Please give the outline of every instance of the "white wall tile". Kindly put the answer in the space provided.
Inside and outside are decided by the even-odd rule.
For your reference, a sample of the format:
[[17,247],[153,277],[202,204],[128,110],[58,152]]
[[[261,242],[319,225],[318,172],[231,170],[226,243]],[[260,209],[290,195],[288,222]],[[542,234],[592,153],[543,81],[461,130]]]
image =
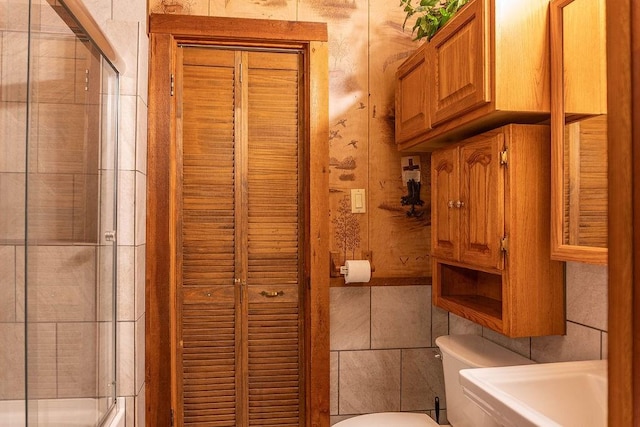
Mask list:
[[135,396],[135,326],[134,322],[117,322],[117,336],[118,340],[117,347],[117,396]]
[[25,231],[25,176],[21,173],[0,173],[0,193],[3,197],[0,197],[0,212],[3,212],[0,216],[0,238],[8,240],[20,240],[24,239]]
[[30,246],[28,250],[27,259],[29,260],[27,281],[28,309],[29,321],[61,322],[78,321],[95,321],[96,299],[96,249],[92,246]]
[[134,246],[135,230],[135,171],[119,171],[118,194],[118,245],[129,246]]
[[135,245],[141,245],[146,243],[146,175],[136,171],[135,176]]
[[145,279],[146,247],[145,245],[135,246],[135,319],[139,319],[145,312]]
[[602,330],[607,330],[608,305],[608,270],[607,266],[594,265],[579,263],[569,262],[566,265],[566,280],[567,320],[571,321]]
[[138,95],[145,106],[148,106],[148,93],[149,55],[149,37],[147,36],[146,25],[146,12],[144,16],[141,20],[140,18],[139,36],[138,59]]
[[[28,35],[24,30],[26,27],[14,32],[4,32],[2,39],[2,49],[0,53],[0,63],[3,89],[0,95],[2,101],[22,102],[26,102],[28,89],[26,84],[28,75],[27,71],[28,59],[27,55],[28,49]],[[26,14],[10,8],[12,16],[15,12],[16,19],[24,18],[28,18],[28,7],[27,5]]]
[[138,128],[137,121],[137,96],[133,95],[124,95],[119,98],[120,112],[118,126],[119,130],[118,137],[118,168],[121,170],[135,170],[136,166],[136,137]]
[[432,337],[431,346],[435,348],[435,341],[439,336],[448,335],[449,333],[449,313],[446,311],[438,307],[432,305],[431,327],[432,333]]
[[487,328],[483,328],[483,336],[489,340],[501,346],[511,350],[527,358],[531,358],[531,340],[529,337],[519,338],[509,338],[505,336]]
[[0,246],[0,322],[16,322],[16,246]]
[[425,348],[421,349],[402,349],[402,374],[401,411],[423,411],[435,409],[435,396],[439,397],[441,407],[446,408],[443,369],[441,358],[435,358],[437,351],[435,348]]
[[428,286],[380,286],[371,288],[371,349],[392,348],[406,348],[427,347],[431,345],[431,300]]
[[369,287],[359,287],[334,287],[330,289],[330,348],[333,350],[342,350],[365,349],[370,348],[370,291]]
[[469,334],[478,335],[482,335],[482,327],[479,325],[473,322],[456,315],[452,313],[449,313],[449,335]]
[[57,398],[56,334],[56,324],[52,323],[31,323],[28,325],[27,342],[28,383],[29,399],[36,399]]
[[601,332],[597,330],[580,325],[571,322],[567,322],[567,326],[566,335],[558,336],[532,337],[531,354],[531,358],[538,362],[553,362],[583,360],[591,360],[600,359],[601,353]]
[[26,172],[26,151],[24,141],[26,141],[26,103],[18,102],[7,102],[1,101],[0,106],[0,172]]
[[144,21],[146,17],[146,1],[117,0],[112,0],[113,6],[113,18],[115,21],[132,22]]
[[117,318],[120,321],[133,321],[136,319],[135,314],[135,248],[132,246],[118,246],[118,264],[117,297],[118,295]]
[[57,386],[59,398],[72,398],[90,396],[95,396],[97,392],[96,378],[98,378],[96,353],[97,349],[96,324],[92,322],[77,322],[73,323],[57,323]]
[[[135,398],[135,422],[134,426],[140,427],[144,427],[146,425],[145,418],[146,420],[145,389],[144,384],[143,387]],[[127,424],[128,427],[131,424]]]
[[145,317],[143,316],[135,322],[135,363],[135,393],[139,394],[145,381]]
[[112,18],[112,0],[82,0],[83,3],[89,11],[91,15],[98,24],[99,26],[104,27],[105,23]]
[[137,97],[136,124],[136,170],[146,175],[147,171],[147,145],[148,131],[147,127],[148,121],[147,122],[148,107],[140,96]]
[[109,19],[103,28],[115,50],[119,55],[124,64],[124,70],[120,70],[120,91],[121,95],[137,95],[138,79],[138,72],[137,68],[138,62],[138,45],[139,29],[140,25],[136,22],[114,21]]
[[400,411],[401,363],[401,350],[364,350],[362,351],[344,351],[340,352],[339,371],[339,414],[359,414],[375,412]]
[[338,404],[339,382],[339,352],[335,351],[331,351],[330,354],[330,415],[338,415]]
[[0,399],[7,400],[13,400],[24,399],[25,381],[25,343],[24,324],[20,323],[0,323],[0,367]]
[[16,322],[24,322],[25,318],[25,246],[17,246],[15,254],[16,268]]

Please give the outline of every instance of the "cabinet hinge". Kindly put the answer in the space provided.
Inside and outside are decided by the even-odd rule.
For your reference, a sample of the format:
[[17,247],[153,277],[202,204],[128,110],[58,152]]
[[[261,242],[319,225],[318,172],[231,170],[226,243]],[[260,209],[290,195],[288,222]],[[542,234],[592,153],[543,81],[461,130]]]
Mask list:
[[175,86],[174,80],[174,76],[175,75],[171,74],[170,79],[170,96],[174,96],[174,84]]
[[500,246],[500,250],[503,252],[507,252],[508,250],[508,238],[509,237],[505,236],[501,239]]
[[89,70],[87,69],[85,69],[85,85],[84,90],[87,91],[89,90]]
[[500,152],[500,164],[503,165],[507,165],[508,163],[508,150],[505,148],[504,150]]
[[173,407],[170,411],[170,423],[171,427],[175,426],[174,425],[174,410]]

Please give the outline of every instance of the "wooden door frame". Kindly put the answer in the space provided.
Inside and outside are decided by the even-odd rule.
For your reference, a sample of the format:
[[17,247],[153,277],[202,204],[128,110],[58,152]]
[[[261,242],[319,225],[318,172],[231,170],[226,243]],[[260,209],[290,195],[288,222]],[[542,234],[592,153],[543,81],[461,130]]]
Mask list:
[[175,190],[175,172],[172,168],[170,151],[175,142],[175,98],[171,96],[177,45],[183,43],[206,45],[223,44],[238,46],[302,49],[306,58],[304,71],[306,98],[304,110],[308,148],[307,168],[309,177],[304,193],[308,200],[307,268],[308,288],[304,309],[308,327],[308,339],[305,345],[307,365],[304,373],[306,389],[306,425],[310,427],[329,427],[329,355],[329,284],[328,125],[328,49],[326,24],[287,21],[176,15],[151,14],[149,19],[150,45],[148,120],[146,275],[145,293],[146,299],[146,347],[145,352],[146,374],[146,426],[171,426],[173,409],[177,405],[172,394],[175,365],[171,355],[176,332],[169,315],[175,304],[172,284],[176,277],[171,255],[175,231],[170,196]]
[[608,425],[613,426],[627,427],[640,425],[640,182],[638,178],[640,174],[640,5],[637,0],[606,0],[607,26],[608,111],[609,199],[609,259],[608,358],[609,362],[608,385]]

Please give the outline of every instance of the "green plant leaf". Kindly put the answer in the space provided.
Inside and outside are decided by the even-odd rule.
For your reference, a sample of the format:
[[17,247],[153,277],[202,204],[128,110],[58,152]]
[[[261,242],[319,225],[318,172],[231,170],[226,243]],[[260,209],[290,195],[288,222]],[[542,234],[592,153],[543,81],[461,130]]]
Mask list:
[[400,6],[404,6],[403,10],[406,15],[403,24],[403,30],[408,19],[414,16],[418,15],[411,32],[416,34],[415,40],[419,40],[425,37],[430,40],[441,27],[445,25],[460,8],[466,4],[470,0],[447,0],[444,3],[440,0],[421,0],[418,6],[414,7],[411,2],[413,0],[401,0]]

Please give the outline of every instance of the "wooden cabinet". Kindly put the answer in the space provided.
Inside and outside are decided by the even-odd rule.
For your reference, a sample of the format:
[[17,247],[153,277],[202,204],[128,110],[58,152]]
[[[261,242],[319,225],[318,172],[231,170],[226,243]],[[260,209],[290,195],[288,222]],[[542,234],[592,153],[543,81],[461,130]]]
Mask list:
[[503,199],[504,179],[500,158],[503,153],[504,137],[503,133],[499,132],[478,136],[459,146],[433,153],[432,162],[433,173],[432,182],[433,207],[435,214],[432,219],[433,255],[488,268],[502,269],[503,263],[501,244],[504,238],[503,213],[504,206]]
[[396,105],[397,105],[395,126],[396,138],[402,140],[410,140],[424,132],[430,125],[427,98],[427,88],[424,83],[427,79],[427,66],[424,53],[426,45],[418,49],[419,54],[414,55],[411,59],[404,62],[399,68],[396,75],[398,88],[396,92]]
[[[399,67],[397,75],[396,116],[396,140],[400,150],[431,151],[446,144],[507,123],[535,123],[548,119],[550,110],[549,79],[548,0],[470,0],[430,41],[425,43]],[[423,87],[428,101],[424,102],[416,96],[415,84],[407,85],[404,81],[412,64],[425,64]],[[426,122],[419,130],[405,128],[410,124],[407,118],[419,116]]]
[[429,60],[433,74],[433,80],[430,87],[431,91],[431,120],[434,127],[466,112],[489,102],[490,96],[488,85],[490,76],[488,62],[489,58],[486,45],[489,35],[485,28],[487,4],[480,0],[474,0],[467,7],[461,10],[458,17],[436,34],[429,44]]
[[565,329],[563,271],[562,263],[550,260],[548,212],[550,207],[550,160],[549,127],[540,125],[508,125],[465,140],[454,146],[434,151],[432,155],[432,220],[433,300],[435,305],[511,337],[563,334]]

